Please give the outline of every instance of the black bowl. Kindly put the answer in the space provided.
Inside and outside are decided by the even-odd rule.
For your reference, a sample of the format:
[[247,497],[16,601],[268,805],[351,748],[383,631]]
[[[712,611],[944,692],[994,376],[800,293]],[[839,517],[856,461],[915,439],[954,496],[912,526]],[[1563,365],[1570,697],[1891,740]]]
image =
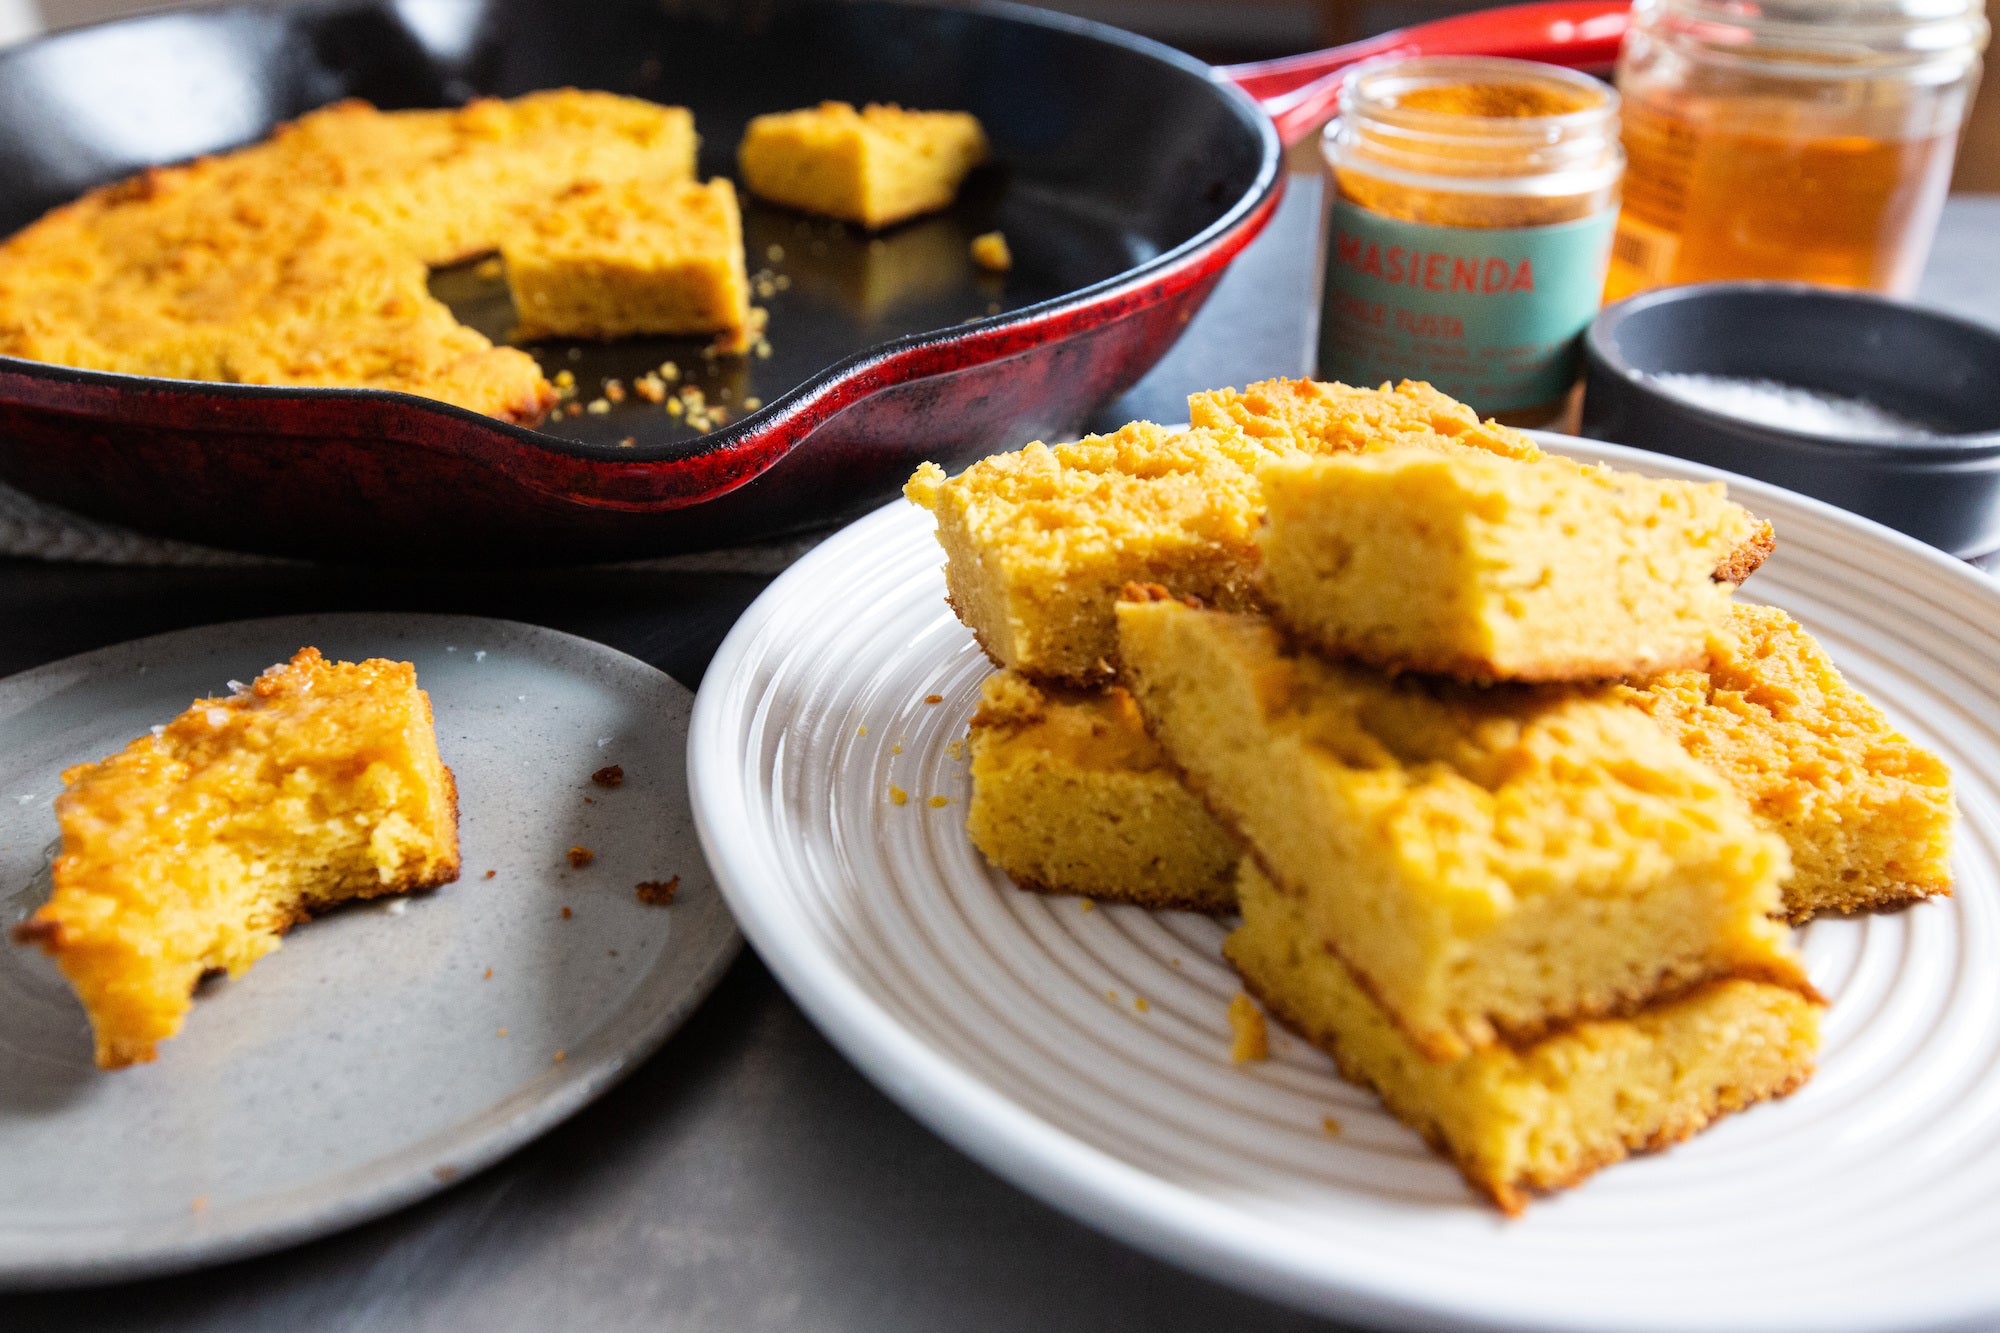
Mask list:
[[[2000,549],[2000,331],[1879,296],[1784,283],[1733,282],[1664,289],[1640,295],[1600,312],[1585,337],[1586,386],[1581,430],[1584,435],[1678,456],[1785,486],[1872,518],[1964,558]],[[1725,414],[1678,397],[1650,377],[1675,372],[1761,379],[1874,404],[1936,432],[1905,437],[1840,437]]]

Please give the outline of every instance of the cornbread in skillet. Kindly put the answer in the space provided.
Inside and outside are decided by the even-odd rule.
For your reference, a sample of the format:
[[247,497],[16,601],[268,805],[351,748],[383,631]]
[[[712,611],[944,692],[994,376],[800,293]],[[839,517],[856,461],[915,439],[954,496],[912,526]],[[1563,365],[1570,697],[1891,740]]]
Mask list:
[[1122,689],[1091,691],[1036,684],[1013,672],[998,672],[987,679],[970,730],[972,796],[967,825],[972,840],[988,860],[1024,888],[1164,908],[1219,912],[1233,909],[1237,842],[1184,787]]
[[1509,1214],[1520,1213],[1533,1195],[1573,1186],[1606,1165],[1687,1139],[1720,1117],[1794,1090],[1811,1075],[1818,1043],[1819,1005],[1786,987],[1745,980],[1718,980],[1620,1018],[1585,1021],[1521,1046],[1498,1045],[1443,1064],[1427,1059],[1317,937],[1305,898],[1280,892],[1248,858],[1238,887],[1243,923],[1224,943],[1224,954],[1269,1012],[1334,1058],[1344,1078],[1376,1090],[1389,1110],[1456,1165],[1469,1183]]
[[778,204],[878,228],[950,206],[965,176],[986,158],[987,139],[976,117],[966,113],[909,111],[893,105],[870,104],[857,111],[851,104],[828,101],[815,108],[757,116],[749,123],[738,152],[742,182],[752,193]]
[[[0,245],[0,353],[85,368],[198,380],[404,390],[512,421],[539,420],[555,397],[532,357],[462,326],[427,290],[428,268],[493,251],[554,210],[576,185],[661,190],[693,179],[695,141],[690,113],[636,99],[574,89],[535,93],[512,101],[478,100],[456,110],[383,112],[354,100],[316,110],[242,150],[141,173],[53,211]],[[607,264],[631,259],[616,236],[608,238]]]
[[637,334],[721,333],[724,348],[741,351],[749,319],[748,282],[745,270],[740,214],[731,182],[719,179],[708,183],[627,181],[614,186],[582,181],[564,192],[557,203],[503,240],[501,249],[518,316],[517,336],[528,339],[558,336],[610,339]]
[[315,910],[341,901],[434,887],[459,875],[455,783],[438,754],[429,702],[410,664],[383,660],[333,664],[309,647],[230,696],[197,700],[183,715],[106,759],[69,769],[56,807],[62,834],[51,899],[17,929],[17,939],[37,944],[54,957],[89,1014],[101,1068],[153,1060],[156,1044],[180,1031],[197,980],[212,970],[238,974],[279,944],[279,935]]
[[[1037,678],[1083,683],[1107,679],[1117,663],[1117,636],[1112,607],[1126,582],[1153,582],[1228,609],[1257,607],[1255,534],[1264,512],[1256,469],[1283,457],[1410,448],[1540,456],[1526,436],[1486,422],[1426,385],[1407,383],[1383,391],[1276,381],[1287,402],[1302,393],[1321,409],[1308,432],[1271,418],[1253,433],[1227,412],[1198,412],[1210,424],[1179,431],[1139,421],[1111,434],[995,455],[950,478],[934,464],[923,464],[905,488],[906,496],[935,515],[950,603],[995,663]],[[1195,395],[1191,409],[1211,398],[1239,405],[1260,398]]]
[[1124,676],[1155,738],[1216,815],[1241,836],[1269,876],[1303,898],[1305,918],[1428,1058],[1447,1061],[1503,1040],[1522,1042],[1573,1019],[1620,1015],[1708,981],[1737,976],[1811,992],[1785,926],[1773,920],[1788,859],[1783,841],[1758,827],[1742,797],[1687,754],[1644,715],[1600,688],[1471,686],[1329,662],[1289,648],[1266,618],[1198,609],[1139,588],[1117,606]]
[[1714,572],[1758,525],[1718,484],[1662,480],[1550,458],[1530,463],[1484,453],[1403,451],[1279,459],[1258,470],[1267,521],[1259,536],[1266,598],[1289,631],[1324,652],[1395,670],[1416,670],[1475,680],[1558,681],[1604,679],[1699,665],[1706,660],[1708,636],[1726,614],[1733,585],[1715,581]]
[[1956,812],[1949,769],[1939,757],[1899,735],[1879,708],[1846,682],[1820,645],[1791,616],[1774,608],[1737,603],[1712,640],[1707,669],[1668,672],[1620,691],[1743,795],[1759,820],[1787,840],[1794,870],[1784,889],[1784,912],[1796,923],[1819,913],[1876,910],[1951,892],[1950,847]]

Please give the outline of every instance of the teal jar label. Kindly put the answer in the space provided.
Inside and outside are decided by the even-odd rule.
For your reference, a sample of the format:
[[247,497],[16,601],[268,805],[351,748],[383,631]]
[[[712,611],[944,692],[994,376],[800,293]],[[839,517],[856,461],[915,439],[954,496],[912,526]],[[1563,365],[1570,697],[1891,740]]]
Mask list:
[[1552,402],[1568,391],[1576,378],[1578,337],[1599,308],[1617,208],[1581,220],[1533,227],[1484,229],[1430,225],[1385,217],[1336,197],[1329,209],[1319,353],[1319,376],[1363,387],[1405,379],[1424,380],[1487,415]]

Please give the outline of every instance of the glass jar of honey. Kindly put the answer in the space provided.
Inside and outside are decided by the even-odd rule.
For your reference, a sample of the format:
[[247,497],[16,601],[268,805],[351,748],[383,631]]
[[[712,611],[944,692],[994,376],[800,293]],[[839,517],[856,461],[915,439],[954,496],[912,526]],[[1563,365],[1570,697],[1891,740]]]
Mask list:
[[1908,295],[1918,282],[1946,193],[1960,130],[1976,84],[1988,31],[1982,0],[1637,0],[1618,68],[1629,167],[1606,293],[1609,300],[1665,284],[1728,279],[1787,279]]
[[1357,385],[1416,378],[1510,424],[1543,425],[1559,417],[1576,377],[1575,340],[1598,309],[1622,174],[1617,95],[1608,85],[1574,71],[1523,61],[1482,57],[1429,57],[1363,65],[1346,78],[1339,115],[1322,138],[1328,172],[1319,375]]

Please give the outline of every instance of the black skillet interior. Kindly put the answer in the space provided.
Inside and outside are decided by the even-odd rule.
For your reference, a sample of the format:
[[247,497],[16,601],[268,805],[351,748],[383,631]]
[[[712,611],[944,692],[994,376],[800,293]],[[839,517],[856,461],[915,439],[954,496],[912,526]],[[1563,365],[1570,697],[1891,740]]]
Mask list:
[[[834,98],[976,112],[997,148],[951,210],[874,235],[745,200],[746,248],[760,303],[770,311],[768,355],[706,359],[700,339],[634,339],[611,344],[544,343],[530,347],[550,375],[572,371],[579,397],[542,427],[547,433],[599,445],[690,441],[692,429],[636,393],[595,413],[584,409],[611,377],[626,383],[667,361],[737,418],[750,398],[767,404],[852,354],[907,334],[939,330],[1068,294],[1115,276],[1196,235],[1251,189],[1259,168],[1259,140],[1197,64],[1006,5],[952,7],[817,0],[586,0],[378,0],[276,9],[241,7],[154,16],[65,34],[0,56],[0,231],[11,231],[83,190],[141,168],[243,144],[310,108],[351,95],[391,108],[457,104],[468,98],[575,84],[691,106],[696,114],[703,175],[733,174],[735,146],[750,116]],[[494,264],[436,270],[431,287],[468,324],[504,340],[513,317]],[[970,263],[968,240],[1001,229],[1015,254],[1011,272],[988,275]]]

